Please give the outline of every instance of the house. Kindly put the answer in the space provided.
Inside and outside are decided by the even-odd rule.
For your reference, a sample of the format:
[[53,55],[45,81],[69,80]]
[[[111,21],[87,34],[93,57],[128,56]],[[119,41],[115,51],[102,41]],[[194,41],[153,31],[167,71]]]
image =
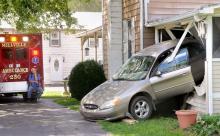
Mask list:
[[[65,31],[57,30],[58,31],[51,32],[48,37],[50,38],[46,37],[43,41],[44,69],[44,80],[46,85],[54,85],[63,84],[62,82],[64,78],[68,76],[73,67],[78,63],[82,61],[81,56],[82,56],[81,47],[81,39],[77,37],[77,33],[67,34],[66,35]],[[102,16],[100,12],[77,12],[73,15],[77,18],[79,28],[77,29],[78,33],[92,29],[96,27],[101,26],[102,21]],[[85,41],[84,50],[86,51],[85,58],[88,59],[96,59],[95,57],[95,53],[93,45],[93,38],[91,38]],[[102,62],[102,41],[103,40],[99,39],[98,44],[98,48],[97,52],[98,52],[98,61]],[[80,29],[82,28],[83,30]]]
[[[82,61],[86,60],[90,60],[92,59],[97,61],[98,63],[103,64],[103,54],[102,37],[102,26],[101,26],[88,30],[84,31],[80,33],[75,34],[76,37],[81,39],[81,59]],[[92,53],[92,54],[89,53],[93,52]]]
[[169,17],[185,13],[185,12],[190,11],[205,5],[216,3],[220,2],[220,0],[204,0],[200,1],[184,0],[103,0],[103,36],[104,66],[105,74],[109,79],[115,71],[133,54],[146,47],[151,45],[155,43],[155,33],[161,33],[162,30],[156,30],[155,27],[145,27],[145,24],[153,20],[158,20]]
[[[77,12],[72,15],[77,18],[78,24],[75,31],[77,31],[74,33],[67,33],[63,30],[55,30],[48,34],[43,34],[43,53],[44,75],[44,82],[46,86],[64,85],[63,84],[63,79],[69,75],[73,67],[78,63],[82,61],[81,56],[82,56],[81,47],[81,39],[77,37],[78,34],[76,32],[83,33],[85,31],[101,26],[102,22],[102,13],[98,12]],[[94,38],[90,38],[84,41],[84,49],[82,49],[86,51],[86,54],[84,54],[84,60],[89,59],[93,59],[99,61],[101,64],[103,60],[102,53],[102,40],[100,36],[97,42],[97,46],[95,46],[94,47]],[[2,29],[2,33],[17,33],[17,31],[11,26],[4,22],[3,23],[1,27]],[[97,49],[95,53],[95,47]]]
[[[203,43],[206,47],[206,52],[205,73],[204,80],[200,86],[195,88],[199,92],[189,99],[187,101],[192,107],[202,113],[207,113],[211,114],[220,113],[220,74],[219,43],[220,21],[219,17],[220,13],[220,0],[205,0],[201,1],[181,0],[109,0],[111,1],[103,0],[103,33],[104,67],[106,76],[111,77],[112,75],[131,55],[140,50],[155,43],[161,42],[169,39],[173,39],[177,38],[184,39],[188,31],[193,28],[196,33],[198,33],[197,38],[200,38]],[[181,39],[175,50],[173,54],[174,56],[177,52],[181,44]]]

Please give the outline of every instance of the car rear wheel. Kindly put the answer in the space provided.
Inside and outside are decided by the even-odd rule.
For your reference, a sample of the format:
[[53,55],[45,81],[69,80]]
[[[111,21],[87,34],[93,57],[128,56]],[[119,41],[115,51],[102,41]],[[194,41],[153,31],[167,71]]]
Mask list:
[[150,101],[147,97],[143,96],[138,96],[134,98],[131,103],[130,108],[131,115],[132,115],[134,119],[139,120],[144,120],[148,119],[151,115],[153,111],[153,108],[151,100]]

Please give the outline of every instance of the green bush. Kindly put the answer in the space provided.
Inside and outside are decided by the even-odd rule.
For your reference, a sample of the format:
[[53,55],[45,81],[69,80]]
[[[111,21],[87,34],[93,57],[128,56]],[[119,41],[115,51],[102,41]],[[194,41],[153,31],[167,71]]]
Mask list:
[[68,87],[70,88],[71,96],[79,100],[81,100],[86,94],[99,85],[105,81],[107,81],[106,80],[102,66],[97,63],[96,61],[92,60],[89,60],[79,63],[73,68],[69,77]]
[[192,127],[192,131],[198,136],[215,136],[220,135],[220,115],[212,115],[214,116],[204,115],[206,116],[202,116],[200,120],[193,126]]

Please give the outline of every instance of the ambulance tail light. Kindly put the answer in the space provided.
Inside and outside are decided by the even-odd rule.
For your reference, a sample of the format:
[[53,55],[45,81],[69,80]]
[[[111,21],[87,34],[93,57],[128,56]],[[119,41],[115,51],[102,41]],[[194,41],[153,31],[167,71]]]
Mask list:
[[15,36],[11,36],[10,39],[11,42],[17,42],[17,37]]
[[32,55],[34,56],[38,56],[39,54],[39,50],[35,49],[32,51]]

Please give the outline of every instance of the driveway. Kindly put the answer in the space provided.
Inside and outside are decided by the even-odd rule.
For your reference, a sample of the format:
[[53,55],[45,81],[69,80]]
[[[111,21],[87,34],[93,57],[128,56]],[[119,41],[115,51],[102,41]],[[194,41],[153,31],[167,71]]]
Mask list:
[[46,99],[41,99],[39,103],[24,103],[21,98],[0,98],[0,136],[107,136],[107,133],[102,130],[99,125],[93,122],[89,122],[84,120],[82,116],[77,112],[69,110],[68,109],[54,103],[50,100]]

